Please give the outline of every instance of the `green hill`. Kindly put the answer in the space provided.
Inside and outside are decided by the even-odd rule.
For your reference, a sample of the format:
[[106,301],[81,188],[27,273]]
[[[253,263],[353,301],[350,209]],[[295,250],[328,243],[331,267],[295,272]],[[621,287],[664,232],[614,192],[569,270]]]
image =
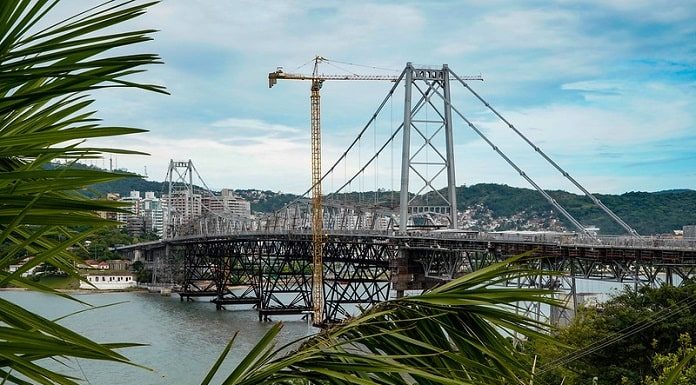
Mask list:
[[[696,224],[696,190],[668,190],[657,192],[630,192],[619,195],[596,194],[596,197],[632,227],[642,234],[670,233],[673,229],[681,229],[683,225]],[[494,216],[503,217],[523,212],[530,216],[535,214],[543,216],[554,215],[563,221],[568,229],[572,229],[569,223],[562,218],[543,197],[534,190],[495,184],[479,184],[468,187],[457,188],[458,206],[460,210],[480,204],[489,209]],[[621,227],[610,219],[604,212],[593,204],[587,197],[562,191],[549,191],[550,195],[579,221],[585,225],[594,225],[600,228],[602,234],[621,234],[625,233]]]

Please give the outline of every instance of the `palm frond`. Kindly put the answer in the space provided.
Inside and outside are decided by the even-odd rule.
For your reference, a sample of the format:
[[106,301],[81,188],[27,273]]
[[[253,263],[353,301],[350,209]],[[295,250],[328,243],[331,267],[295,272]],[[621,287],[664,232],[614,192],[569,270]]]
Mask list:
[[[549,341],[547,325],[526,316],[518,309],[519,303],[532,301],[552,305],[560,305],[549,290],[510,288],[495,285],[503,281],[537,275],[538,271],[515,267],[516,258],[474,272],[417,296],[406,297],[378,304],[358,317],[314,336],[288,353],[288,345],[275,348],[274,340],[283,324],[276,324],[222,383],[226,385],[281,384],[522,384],[529,384],[531,364],[530,357],[515,348],[511,338],[513,333]],[[204,384],[208,383],[219,366],[219,362],[209,374]]]
[[[166,93],[162,87],[133,80],[148,65],[161,62],[155,54],[110,54],[116,49],[150,40],[153,30],[137,30],[113,33],[110,28],[142,15],[153,2],[127,1],[108,1],[55,24],[47,25],[47,16],[58,4],[57,0],[8,0],[0,2],[0,247],[0,286],[16,286],[63,295],[21,275],[34,266],[47,263],[79,279],[75,266],[79,259],[70,250],[99,228],[116,224],[97,215],[97,211],[122,212],[126,209],[120,204],[105,200],[91,200],[76,192],[86,186],[125,177],[121,174],[69,168],[47,168],[48,163],[64,160],[71,162],[103,156],[104,152],[137,153],[133,151],[84,146],[87,139],[139,133],[145,130],[133,128],[101,126],[90,107],[93,102],[88,92],[105,88],[131,88]],[[75,379],[41,367],[41,360],[49,357],[62,360],[72,357],[128,362],[116,349],[133,345],[129,344],[98,344],[7,301],[0,299],[0,378],[6,383],[76,384]],[[17,263],[28,256],[33,258],[12,274],[6,271],[9,265]],[[73,230],[77,226],[82,227],[80,232]]]

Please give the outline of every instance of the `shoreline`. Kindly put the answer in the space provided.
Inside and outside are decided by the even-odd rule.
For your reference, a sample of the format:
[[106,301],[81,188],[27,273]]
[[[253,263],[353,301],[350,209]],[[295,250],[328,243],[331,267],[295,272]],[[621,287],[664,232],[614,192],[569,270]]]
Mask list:
[[[134,288],[122,289],[105,290],[95,289],[52,289],[57,292],[67,294],[91,294],[108,293],[131,292],[149,292],[146,288],[136,287],[132,287]],[[5,288],[0,288],[0,292],[7,291],[25,291],[43,293],[51,294],[50,292],[46,292],[27,288],[17,287],[3,287]]]

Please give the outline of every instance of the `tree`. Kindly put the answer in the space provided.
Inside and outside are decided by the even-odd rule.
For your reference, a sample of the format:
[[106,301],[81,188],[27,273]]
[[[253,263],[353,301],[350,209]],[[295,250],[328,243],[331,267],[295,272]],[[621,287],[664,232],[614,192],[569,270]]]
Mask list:
[[586,307],[581,309],[571,324],[556,335],[561,345],[535,344],[534,349],[539,353],[542,376],[548,383],[554,383],[554,379],[566,377],[565,384],[590,384],[593,377],[598,377],[598,384],[640,384],[646,376],[656,376],[651,357],[672,354],[680,348],[680,334],[696,335],[696,314],[693,309],[696,284],[686,281],[681,287],[663,286],[658,288],[644,287],[636,291],[628,290],[597,307]]
[[[289,384],[343,384],[393,384],[530,384],[532,363],[529,355],[515,348],[511,336],[512,332],[550,342],[545,325],[523,315],[518,307],[519,303],[529,301],[558,304],[551,298],[549,290],[498,286],[515,277],[535,275],[539,272],[513,267],[507,263],[499,263],[466,275],[418,296],[406,297],[378,304],[354,319],[325,331],[303,343],[295,351],[286,352],[289,344],[276,349],[273,341],[283,324],[275,325],[221,384],[228,385]],[[234,343],[234,337],[202,384],[208,385]]]
[[[126,233],[125,229],[120,229],[114,226],[106,226],[96,230],[88,237],[83,241],[81,247],[76,248],[75,253],[82,259],[108,260],[121,258],[118,254],[112,251],[112,248],[117,245],[124,245],[137,243],[131,236]],[[82,228],[77,231],[82,231]]]
[[[48,17],[59,2],[55,0],[5,0],[0,3],[0,203],[0,243],[3,247],[0,256],[0,286],[12,285],[67,296],[22,276],[23,272],[40,264],[47,264],[74,277],[79,277],[73,265],[80,260],[71,250],[98,230],[115,224],[96,215],[96,211],[125,211],[118,202],[88,199],[76,191],[87,186],[120,178],[117,174],[97,170],[49,169],[48,164],[59,160],[68,163],[102,156],[103,152],[134,153],[130,151],[90,147],[83,142],[87,139],[144,132],[140,129],[101,126],[89,107],[93,101],[87,93],[98,89],[119,87],[164,92],[163,88],[129,80],[130,76],[143,71],[143,66],[158,62],[158,57],[150,54],[114,55],[109,51],[149,40],[152,29],[111,33],[106,30],[141,15],[152,3],[108,2],[54,24],[48,24]],[[98,344],[6,300],[0,298],[0,377],[3,383],[75,384],[74,380],[42,366],[42,359],[52,358],[60,361],[74,357],[124,362],[130,362],[115,350],[132,344]],[[21,260],[24,254],[34,257],[14,273],[6,272],[7,267]],[[74,226],[80,226],[84,229],[78,233]]]
[[[691,385],[696,384],[696,366],[690,362],[696,354],[696,346],[693,345],[690,335],[686,333],[679,336],[680,347],[674,352],[666,354],[656,354],[653,358],[653,368],[657,374],[657,377],[647,376],[643,383],[645,385],[665,385],[670,380],[672,385]],[[683,363],[683,367],[679,367]]]

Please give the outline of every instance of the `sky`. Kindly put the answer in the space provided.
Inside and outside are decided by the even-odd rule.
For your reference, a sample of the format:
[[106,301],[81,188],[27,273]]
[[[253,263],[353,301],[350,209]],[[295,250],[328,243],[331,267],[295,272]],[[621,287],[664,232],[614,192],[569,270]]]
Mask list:
[[[114,156],[114,164],[159,181],[165,178],[169,160],[191,160],[210,188],[254,188],[297,193],[304,192],[310,185],[309,83],[284,80],[269,90],[267,75],[281,65],[286,71],[309,73],[312,67],[305,64],[318,54],[334,61],[322,66],[324,73],[397,74],[408,62],[439,66],[445,63],[459,75],[481,75],[485,81],[470,83],[477,92],[591,192],[616,193],[686,188],[696,189],[696,22],[696,1],[622,0],[541,2],[537,1],[291,1],[165,0],[123,28],[156,28],[154,40],[128,51],[158,53],[165,64],[151,66],[142,79],[168,87],[169,96],[130,90],[107,90],[94,95],[103,123],[146,128],[148,133],[108,140],[107,145],[147,152],[150,156]],[[386,82],[327,82],[322,89],[323,165],[327,169],[363,127],[393,84]],[[453,90],[453,103],[544,188],[575,191],[568,182],[463,90]],[[457,184],[496,183],[527,187],[526,182],[460,120],[454,120],[455,151]],[[393,156],[385,156],[359,188],[390,187],[394,182]],[[403,99],[393,100],[375,124],[386,132],[403,119]],[[94,3],[84,0],[62,2],[58,11],[66,14]],[[363,161],[378,141],[360,149]],[[94,164],[108,167],[108,159]]]

